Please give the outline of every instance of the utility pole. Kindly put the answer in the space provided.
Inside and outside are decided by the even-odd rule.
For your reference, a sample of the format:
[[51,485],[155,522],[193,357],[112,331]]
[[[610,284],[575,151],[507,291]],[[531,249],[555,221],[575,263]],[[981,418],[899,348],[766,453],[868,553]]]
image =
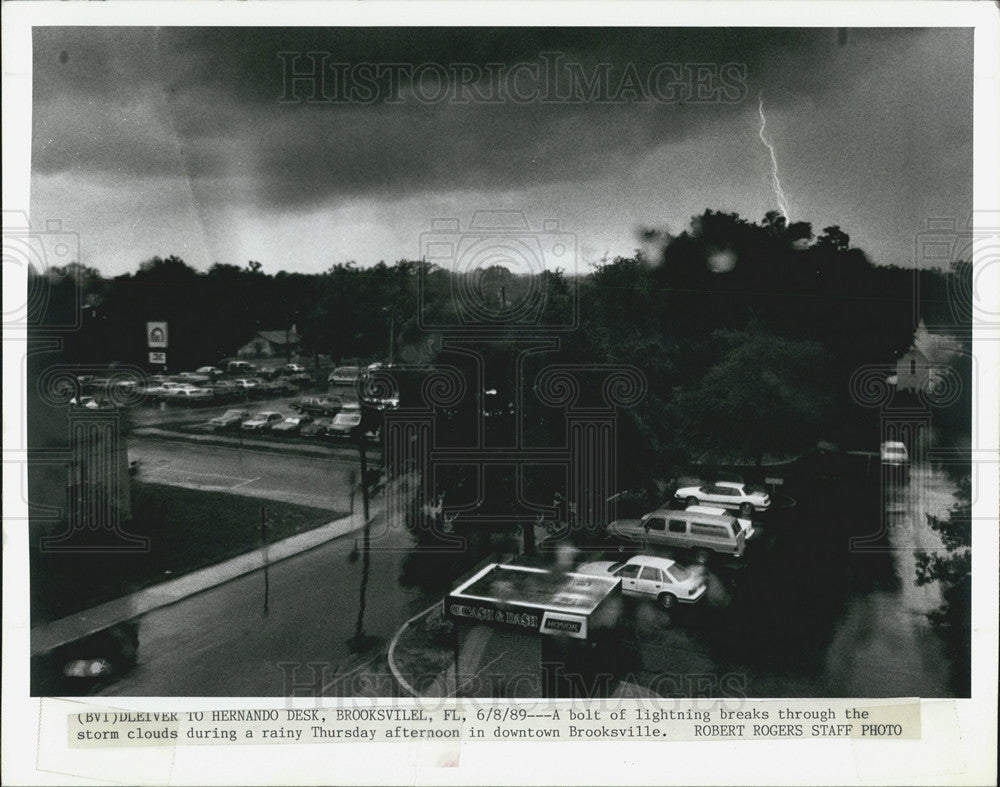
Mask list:
[[394,364],[395,332],[395,317],[394,312],[390,312],[389,360],[389,365],[391,368]]
[[268,615],[269,603],[269,573],[268,569],[269,553],[268,555],[269,538],[266,517],[266,508],[262,505],[260,510],[261,516],[261,534],[263,545],[263,561],[264,565],[263,569],[264,577],[264,615]]
[[359,608],[354,637],[350,643],[353,650],[359,652],[364,650],[369,640],[364,634],[363,624],[366,605],[366,593],[370,570],[370,539],[369,498],[366,449],[363,425],[358,425],[357,432],[360,470],[363,513],[364,520],[362,541],[363,545],[362,568],[359,601]]

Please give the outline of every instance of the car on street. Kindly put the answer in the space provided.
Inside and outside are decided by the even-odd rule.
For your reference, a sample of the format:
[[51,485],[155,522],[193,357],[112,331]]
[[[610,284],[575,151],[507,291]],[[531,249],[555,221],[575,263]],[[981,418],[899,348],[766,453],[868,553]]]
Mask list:
[[771,506],[771,499],[766,490],[743,482],[725,481],[716,482],[699,486],[682,487],[675,492],[675,498],[688,506],[702,504],[738,509],[743,517],[751,516],[756,511],[765,511]]
[[282,414],[275,411],[265,411],[256,414],[248,420],[242,423],[241,430],[252,432],[263,432],[268,431],[276,424],[282,421],[284,417]]
[[249,420],[252,416],[251,412],[247,410],[231,409],[220,415],[208,421],[208,425],[216,431],[223,431],[237,428],[245,421]]
[[654,599],[665,609],[673,608],[677,603],[696,603],[706,594],[707,586],[702,572],[694,571],[668,558],[645,555],[636,555],[623,562],[604,561],[585,563],[577,568],[575,572],[588,575],[620,578],[623,594]]
[[346,408],[336,415],[326,432],[326,436],[334,438],[349,438],[354,436],[362,421],[362,414],[360,408]]
[[886,441],[881,444],[880,451],[880,457],[881,463],[885,465],[904,466],[909,463],[909,458],[908,451],[904,443],[897,441]]
[[294,434],[313,421],[312,417],[300,415],[298,416],[289,416],[279,423],[276,423],[272,428],[272,432],[286,434]]
[[327,429],[333,424],[333,418],[317,418],[316,420],[302,427],[299,433],[304,437],[313,438],[326,436]]
[[222,375],[223,371],[219,368],[215,366],[201,366],[194,371],[198,374],[207,376],[210,378],[214,378]]

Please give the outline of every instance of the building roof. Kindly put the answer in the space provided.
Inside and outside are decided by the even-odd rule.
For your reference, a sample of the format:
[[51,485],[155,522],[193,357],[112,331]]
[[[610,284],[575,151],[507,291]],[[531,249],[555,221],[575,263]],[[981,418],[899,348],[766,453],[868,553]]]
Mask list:
[[589,614],[614,590],[619,582],[617,578],[570,573],[561,574],[531,567],[491,564],[451,592],[448,596],[454,600],[472,600],[535,607],[548,610]]
[[930,365],[941,366],[949,364],[959,350],[959,344],[954,338],[938,334],[934,334],[928,331],[922,319],[915,332],[912,349],[918,351]]
[[299,337],[294,326],[289,329],[268,330],[258,331],[256,336],[278,345],[295,344],[299,343]]

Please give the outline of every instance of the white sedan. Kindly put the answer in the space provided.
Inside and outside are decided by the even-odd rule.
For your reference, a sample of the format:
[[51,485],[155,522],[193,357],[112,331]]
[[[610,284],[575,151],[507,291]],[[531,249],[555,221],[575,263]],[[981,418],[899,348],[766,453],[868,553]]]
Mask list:
[[765,511],[771,506],[771,499],[766,490],[741,482],[720,481],[702,486],[684,487],[676,491],[675,498],[687,506],[705,504],[727,508],[738,509],[741,515],[745,517],[752,515],[755,511]]
[[577,568],[575,572],[590,575],[617,577],[621,579],[623,593],[627,595],[655,598],[662,607],[669,609],[679,603],[695,603],[703,597],[707,588],[703,574],[696,573],[671,559],[653,556],[637,555],[624,562],[605,561],[586,563]]
[[272,411],[266,411],[257,414],[249,420],[242,423],[241,428],[242,430],[254,432],[261,432],[270,430],[276,423],[280,423],[284,418],[283,414]]

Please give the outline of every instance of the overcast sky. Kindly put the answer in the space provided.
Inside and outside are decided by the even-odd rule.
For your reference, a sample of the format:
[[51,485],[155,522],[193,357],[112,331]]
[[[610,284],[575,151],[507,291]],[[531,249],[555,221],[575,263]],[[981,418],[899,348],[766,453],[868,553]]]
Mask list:
[[[57,218],[80,235],[82,261],[110,276],[132,270],[149,256],[177,254],[196,267],[260,260],[266,271],[318,271],[351,259],[362,265],[420,256],[422,236],[435,218],[456,217],[465,225],[476,209],[522,210],[534,228],[551,218],[578,238],[580,270],[604,255],[631,254],[643,225],[678,231],[705,208],[734,211],[755,221],[777,206],[768,151],[759,138],[758,99],[761,95],[791,220],[811,222],[815,231],[836,223],[879,264],[913,265],[915,238],[928,218],[969,216],[972,190],[972,33],[959,30],[609,30],[451,29],[35,28],[31,224]],[[351,94],[332,68],[322,88],[333,101],[282,101],[291,57],[280,53],[329,52],[328,63],[382,65],[384,78],[365,89],[363,68]],[[612,103],[581,95],[568,101],[573,68],[582,74],[607,73]],[[686,87],[670,83],[676,71],[659,64],[702,64],[702,101],[682,100]],[[553,84],[544,67],[552,62],[562,81]],[[300,81],[294,95],[303,98],[313,89]]]

